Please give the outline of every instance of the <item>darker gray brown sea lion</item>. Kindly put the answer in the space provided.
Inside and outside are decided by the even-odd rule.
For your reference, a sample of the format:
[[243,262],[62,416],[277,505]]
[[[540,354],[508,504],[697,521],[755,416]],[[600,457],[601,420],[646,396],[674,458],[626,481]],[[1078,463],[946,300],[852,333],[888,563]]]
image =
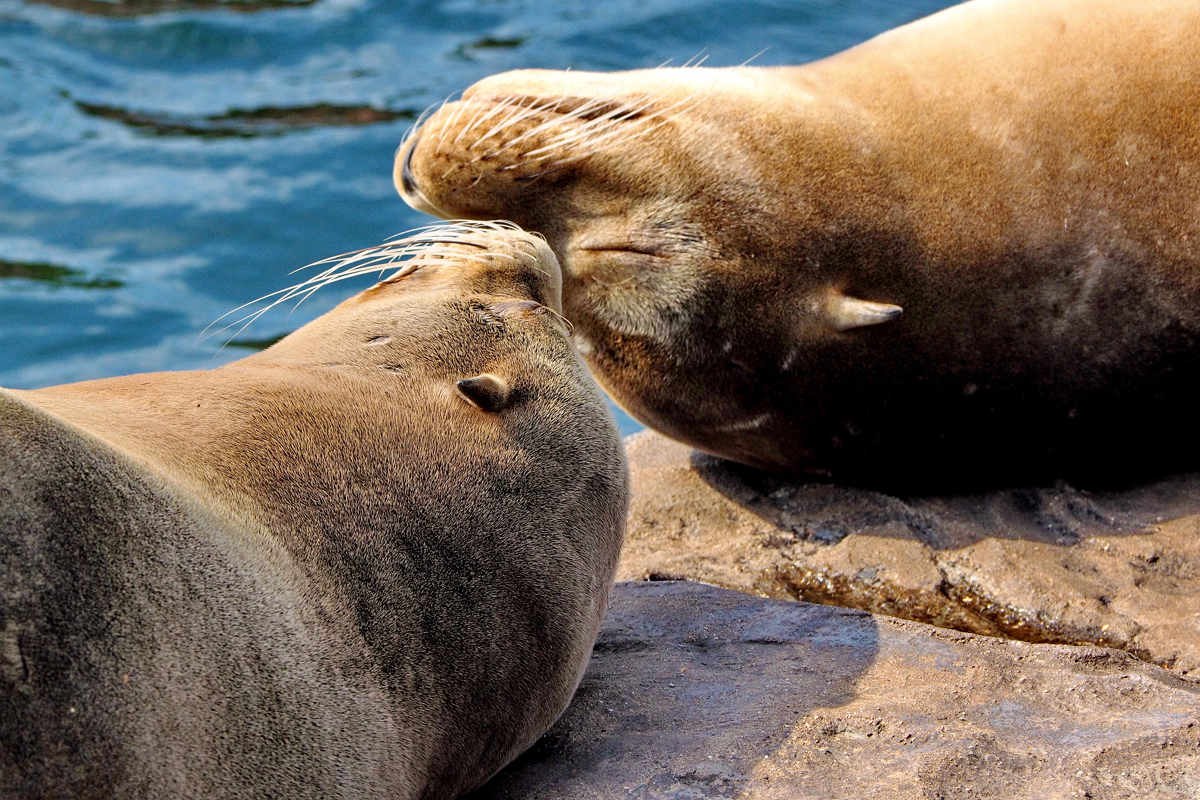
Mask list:
[[583,672],[606,602],[624,526],[628,476],[614,423],[559,319],[559,272],[549,248],[530,235],[493,226],[459,227],[426,235],[451,244],[426,244],[397,276],[361,293],[266,351],[211,371],[148,374],[21,392],[0,392],[0,796],[5,798],[100,797],[263,798],[451,798],[478,785],[532,743],[563,711]]
[[1056,477],[1117,480],[1200,463],[1200,422],[1193,390],[1200,366],[1200,5],[1192,0],[976,0],[893,31],[833,57],[801,67],[649,70],[610,74],[521,70],[485,79],[431,116],[400,148],[394,176],[403,196],[417,208],[448,217],[505,218],[545,234],[564,266],[564,309],[590,367],[618,402],[650,427],[712,453],[759,467],[891,486],[1028,481]]

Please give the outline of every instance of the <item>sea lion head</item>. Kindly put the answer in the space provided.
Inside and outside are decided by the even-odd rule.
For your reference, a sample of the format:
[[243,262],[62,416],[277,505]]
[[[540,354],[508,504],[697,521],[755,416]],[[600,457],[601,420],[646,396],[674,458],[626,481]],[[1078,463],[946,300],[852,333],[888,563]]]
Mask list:
[[[486,78],[418,124],[398,150],[394,178],[401,195],[413,207],[442,217],[505,218],[544,234],[563,264],[564,313],[575,326],[575,341],[601,383],[632,414],[650,426],[709,451],[755,465],[792,471],[807,460],[801,431],[781,438],[775,393],[792,393],[815,348],[845,346],[847,339],[862,339],[862,329],[892,320],[901,310],[894,300],[824,270],[831,245],[806,233],[820,217],[819,227],[842,224],[850,235],[854,221],[821,217],[818,206],[832,193],[850,191],[853,175],[835,186],[814,186],[843,155],[821,145],[829,139],[813,135],[813,147],[783,148],[779,142],[803,135],[794,109],[812,99],[771,70],[680,68],[604,74],[526,70]],[[787,400],[803,419],[806,400]]]
[[[624,528],[629,478],[618,430],[559,313],[561,276],[554,255],[541,238],[503,223],[460,223],[430,228],[390,243],[332,259],[327,269],[275,297],[283,303],[342,279],[384,271],[384,279],[259,353],[211,370],[134,375],[0,396],[0,452],[14,451],[10,432],[52,427],[56,438],[35,447],[17,439],[15,473],[0,456],[0,495],[12,484],[36,498],[86,472],[92,484],[74,483],[67,494],[98,514],[71,516],[70,530],[90,532],[79,547],[111,558],[72,560],[68,578],[42,578],[40,564],[0,573],[0,585],[70,587],[71,595],[44,596],[30,608],[106,608],[106,659],[88,673],[104,676],[131,670],[146,702],[99,687],[78,708],[130,721],[130,727],[90,728],[69,773],[112,762],[91,742],[136,746],[139,782],[172,746],[210,754],[196,762],[229,764],[211,795],[290,794],[459,797],[535,742],[562,712],[579,683],[605,610]],[[36,511],[14,529],[61,540],[58,510],[19,499],[13,507]],[[206,786],[191,766],[154,774],[152,779]],[[183,695],[218,715],[215,728],[200,712],[176,716]],[[93,736],[96,730],[168,730],[169,736]],[[16,718],[42,732],[42,704]],[[204,603],[192,592],[160,588],[205,582]],[[150,617],[140,616],[141,596],[156,597]],[[74,666],[61,684],[79,697]],[[284,773],[304,789],[291,790],[274,778]],[[73,447],[83,461],[65,462],[59,453]],[[90,653],[62,663],[98,664]],[[30,793],[54,795],[62,782]]]
[[[508,377],[495,373],[497,362],[532,360],[550,365],[574,363],[567,339],[569,325],[561,315],[561,269],[544,239],[506,223],[458,223],[435,226],[381,245],[319,262],[332,265],[304,282],[277,293],[271,302],[252,314],[252,319],[274,305],[305,296],[335,282],[369,273],[391,273],[374,286],[346,300],[327,315],[302,328],[258,356],[245,360],[248,365],[298,358],[308,363],[426,374],[465,375],[457,383],[459,397],[486,411],[500,411],[512,397]],[[502,355],[511,349],[513,358]]]

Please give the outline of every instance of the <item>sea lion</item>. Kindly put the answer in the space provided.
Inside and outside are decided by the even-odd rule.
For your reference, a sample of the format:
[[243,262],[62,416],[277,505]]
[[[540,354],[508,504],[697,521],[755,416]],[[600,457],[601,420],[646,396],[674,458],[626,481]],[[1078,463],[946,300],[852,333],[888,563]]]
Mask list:
[[975,0],[894,30],[833,57],[799,67],[643,70],[610,74],[521,70],[484,79],[424,121],[398,150],[394,181],[413,207],[441,216],[509,219],[546,235],[564,267],[564,312],[595,375],[615,399],[644,424],[705,451],[758,467],[903,489],[914,482],[937,487],[1059,478],[1119,480],[1184,464],[1196,468],[1200,426],[1191,389],[1200,364],[1200,5],[1192,0]]
[[478,785],[527,747],[560,715],[579,682],[605,607],[624,527],[628,475],[614,422],[560,320],[560,275],[553,253],[535,236],[497,226],[457,226],[366,253],[307,284],[308,289],[416,251],[401,270],[264,351],[211,371],[145,374],[0,395],[0,797],[98,797],[275,798],[451,798]]

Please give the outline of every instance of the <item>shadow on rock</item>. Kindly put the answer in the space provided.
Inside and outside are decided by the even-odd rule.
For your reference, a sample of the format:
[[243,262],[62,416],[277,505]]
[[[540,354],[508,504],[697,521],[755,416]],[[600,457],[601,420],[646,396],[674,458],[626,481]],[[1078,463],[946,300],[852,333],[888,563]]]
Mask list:
[[704,800],[711,797],[744,800],[887,800],[1063,798],[1193,800],[1200,785],[1200,685],[1110,649],[1036,645],[950,631],[844,609],[764,599],[693,582],[617,583],[609,613],[582,684],[569,710],[540,742],[472,796],[472,800],[612,800]]
[[1200,667],[1200,473],[1179,475],[1119,491],[1089,492],[1065,484],[962,495],[900,497],[866,489],[825,483],[803,483],[703,455],[648,431],[626,440],[634,489],[619,580],[691,579],[766,596],[857,608],[957,630],[1039,643],[1094,644],[1123,649],[1143,659],[1188,674]]
[[618,584],[587,672],[568,712],[534,747],[473,796],[472,800],[499,798],[739,797],[760,761],[788,740],[798,720],[821,708],[835,708],[853,700],[856,683],[873,663],[879,646],[875,620],[858,611],[802,604],[771,603],[691,583]]
[[869,489],[826,483],[806,483],[692,451],[689,461],[698,476],[715,490],[785,532],[823,544],[835,544],[850,533],[876,532],[894,537],[902,526],[909,536],[936,550],[960,548],[990,538],[1015,539],[1071,546],[1089,537],[1145,533],[1148,527],[1171,520],[1200,513],[1200,472],[1173,476],[1121,490],[1085,491],[1060,481],[1052,486],[1017,488],[957,495],[896,496]]

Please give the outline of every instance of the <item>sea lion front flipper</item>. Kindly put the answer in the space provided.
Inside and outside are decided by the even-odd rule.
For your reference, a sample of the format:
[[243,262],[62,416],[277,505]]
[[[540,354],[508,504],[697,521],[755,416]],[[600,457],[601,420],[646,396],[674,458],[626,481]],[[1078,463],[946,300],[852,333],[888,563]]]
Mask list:
[[902,307],[893,304],[873,302],[834,293],[830,298],[825,309],[830,323],[839,332],[855,328],[874,325],[889,321],[899,316],[903,311]]
[[460,380],[455,384],[459,394],[466,400],[477,407],[488,412],[497,412],[508,406],[510,398],[510,392],[508,384],[504,379],[489,373],[484,373],[474,377]]

